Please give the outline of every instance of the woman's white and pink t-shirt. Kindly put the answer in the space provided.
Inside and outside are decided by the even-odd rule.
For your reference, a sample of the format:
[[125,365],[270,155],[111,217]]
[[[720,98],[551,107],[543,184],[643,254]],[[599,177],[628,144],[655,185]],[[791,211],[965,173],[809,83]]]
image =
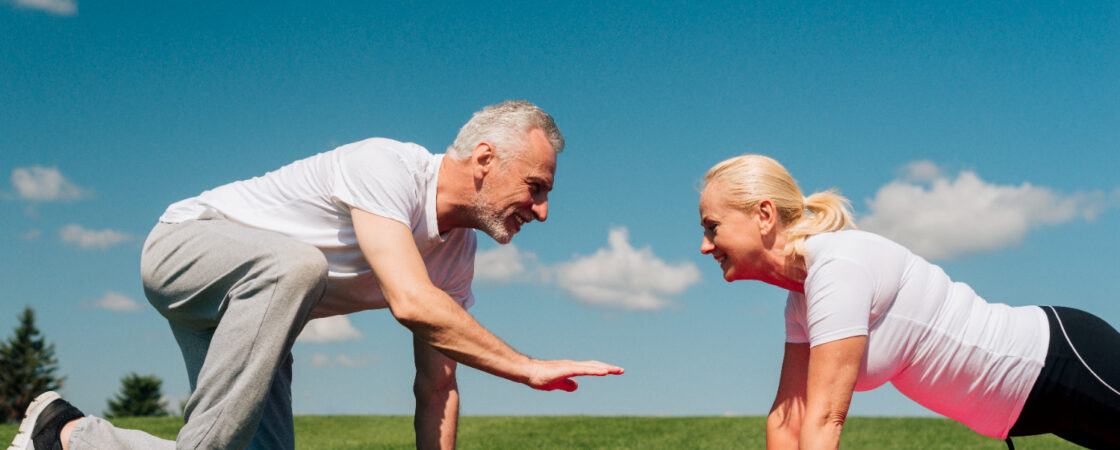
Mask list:
[[817,345],[849,337],[867,335],[867,346],[855,388],[858,392],[870,390],[890,381],[900,392],[933,411],[961,422],[980,434],[1003,439],[1014,424],[1043,365],[1048,346],[1049,328],[1044,312],[1036,306],[1014,307],[984,301],[965,283],[953,282],[941,269],[890,240],[868,232],[849,230],[818,234],[807,239],[805,294],[790,292],[785,311],[787,342]]

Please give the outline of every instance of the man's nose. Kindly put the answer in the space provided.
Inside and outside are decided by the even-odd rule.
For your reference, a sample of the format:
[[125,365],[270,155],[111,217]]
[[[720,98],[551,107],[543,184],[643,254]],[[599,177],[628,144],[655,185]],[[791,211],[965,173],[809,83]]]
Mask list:
[[536,217],[540,222],[544,222],[547,218],[548,210],[548,201],[546,197],[543,201],[535,202],[531,209]]

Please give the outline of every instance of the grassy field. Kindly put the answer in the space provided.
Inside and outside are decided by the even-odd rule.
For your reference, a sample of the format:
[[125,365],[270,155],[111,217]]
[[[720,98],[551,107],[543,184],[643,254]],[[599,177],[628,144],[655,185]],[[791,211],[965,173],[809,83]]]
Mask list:
[[[565,416],[561,417],[468,417],[460,419],[459,449],[516,449],[533,448],[556,449],[743,449],[764,448],[764,419],[760,417],[712,417],[678,418]],[[847,422],[841,444],[843,448],[874,449],[1006,449],[1004,441],[984,437],[951,420],[927,418],[877,418],[851,417]],[[301,416],[296,418],[297,449],[364,449],[385,448],[414,448],[411,417],[387,416]],[[115,420],[117,426],[141,429],[160,436],[172,438],[180,426],[179,418],[132,418]],[[1030,450],[1079,448],[1053,436],[1047,435],[1015,439],[1016,447]],[[17,430],[17,425],[0,425],[0,442],[9,443]]]

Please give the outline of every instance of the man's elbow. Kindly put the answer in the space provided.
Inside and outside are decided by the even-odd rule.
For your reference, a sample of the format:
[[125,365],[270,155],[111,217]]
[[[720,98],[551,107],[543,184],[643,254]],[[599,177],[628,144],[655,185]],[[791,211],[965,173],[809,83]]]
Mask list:
[[424,316],[425,318],[423,303],[421,299],[424,294],[422,290],[418,289],[410,289],[406,290],[393,292],[386,295],[391,313],[398,322],[411,330],[415,331],[417,327],[422,327],[425,325]]

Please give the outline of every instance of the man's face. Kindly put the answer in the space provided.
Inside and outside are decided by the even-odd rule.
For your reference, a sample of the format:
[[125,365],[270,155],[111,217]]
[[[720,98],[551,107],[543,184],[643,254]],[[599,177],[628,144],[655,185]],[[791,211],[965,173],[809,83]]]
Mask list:
[[524,224],[536,219],[543,222],[547,219],[548,195],[553,186],[556,163],[556,153],[542,130],[533,128],[526,137],[526,147],[521,153],[511,152],[506,153],[508,160],[495,162],[496,166],[486,175],[480,188],[472,202],[472,210],[479,229],[485,232],[502,245],[508,243]]

